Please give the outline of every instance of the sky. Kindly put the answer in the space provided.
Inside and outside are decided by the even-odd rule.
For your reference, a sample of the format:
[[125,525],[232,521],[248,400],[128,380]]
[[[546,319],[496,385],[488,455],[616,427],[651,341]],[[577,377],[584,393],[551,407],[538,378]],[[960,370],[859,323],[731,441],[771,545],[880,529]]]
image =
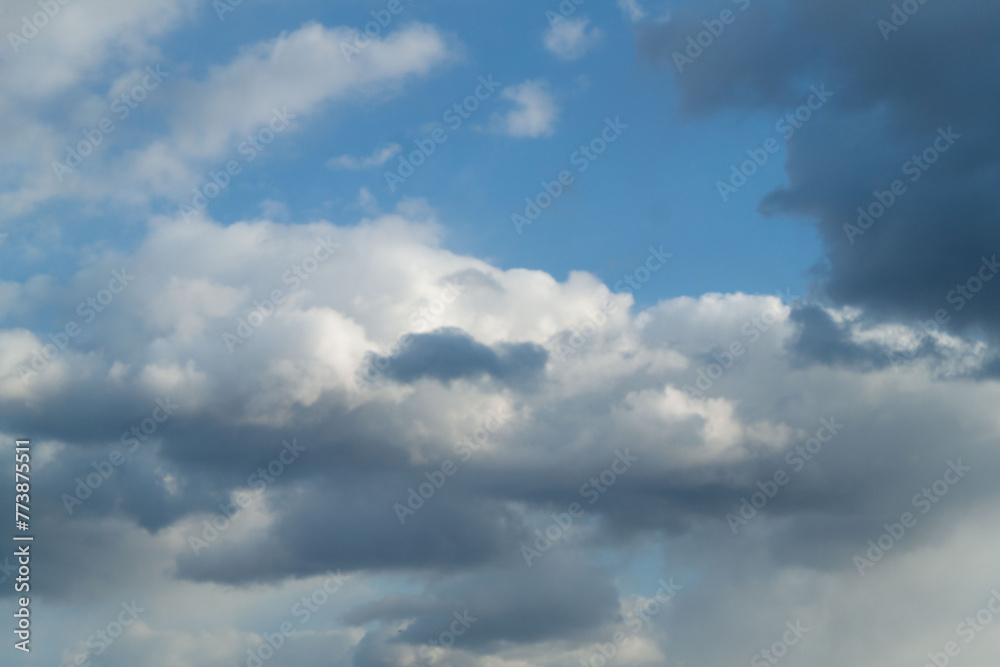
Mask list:
[[[537,3],[427,0],[8,0],[0,15],[0,478],[4,506],[27,493],[31,536],[30,576],[18,582],[16,540],[0,551],[3,664],[76,666],[595,667],[872,664],[993,666],[999,646],[1000,581],[996,577],[997,473],[1000,317],[997,101],[997,8],[984,3],[859,0],[567,0]],[[29,491],[15,480],[21,439],[29,440]],[[30,610],[30,636],[16,635],[19,610]]]

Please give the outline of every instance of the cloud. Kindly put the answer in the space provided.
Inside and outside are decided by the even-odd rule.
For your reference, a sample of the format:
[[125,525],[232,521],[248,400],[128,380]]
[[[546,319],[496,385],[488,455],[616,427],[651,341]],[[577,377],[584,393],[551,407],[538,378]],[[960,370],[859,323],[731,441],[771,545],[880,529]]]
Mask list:
[[499,345],[497,351],[477,342],[460,329],[443,329],[427,334],[416,334],[412,336],[403,352],[394,360],[388,357],[374,355],[370,363],[379,368],[386,366],[388,376],[400,382],[411,383],[421,378],[430,377],[445,382],[461,378],[474,378],[481,375],[488,375],[500,380],[512,380],[529,378],[544,369],[548,354],[544,348],[530,343]]
[[[353,39],[353,33],[347,28],[308,23],[296,30],[246,46],[231,61],[210,67],[202,79],[183,78],[179,69],[163,62],[164,81],[152,92],[143,112],[153,112],[152,97],[163,128],[143,145],[116,152],[100,146],[81,168],[59,180],[53,176],[53,163],[67,161],[66,146],[80,141],[80,125],[75,122],[42,122],[37,115],[14,115],[15,101],[0,95],[0,110],[10,105],[12,141],[3,158],[20,167],[0,197],[7,215],[22,217],[50,199],[76,198],[86,201],[111,200],[131,206],[142,205],[161,198],[190,200],[192,190],[210,169],[217,169],[229,159],[247,160],[249,134],[291,131],[332,101],[359,102],[397,95],[407,80],[427,75],[451,56],[452,50],[433,26],[415,23],[370,41],[367,48],[347,62],[340,45]],[[107,107],[115,101],[112,92],[131,85],[145,74],[146,61],[110,87],[107,100],[88,98],[84,106],[91,127],[96,127],[101,113],[118,119]],[[159,12],[143,19],[159,27],[148,30],[150,40],[174,24]],[[76,77],[45,93],[67,95],[72,105],[80,97],[67,88],[82,82]],[[137,42],[147,34],[130,23],[121,27],[132,31],[128,38]],[[61,99],[58,95],[50,101],[57,106]],[[245,153],[237,153],[242,141]],[[151,46],[142,52],[150,57]]]
[[[36,104],[82,83],[84,78],[96,74],[113,59],[133,66],[150,64],[161,57],[155,41],[171,31],[193,15],[198,4],[197,0],[154,0],[137,4],[122,0],[97,0],[86,5],[74,3],[58,3],[50,18],[46,15],[42,26],[33,31],[25,27],[24,17],[32,17],[42,8],[38,3],[27,0],[14,0],[5,3],[0,18],[0,26],[10,49],[0,64],[0,80],[4,98]],[[21,38],[23,34],[32,35],[25,43],[15,40],[11,43],[11,34]],[[27,26],[35,27],[29,19]]]
[[[825,249],[824,261],[815,268],[824,295],[834,304],[861,308],[867,317],[888,321],[927,321],[944,308],[949,331],[960,334],[982,330],[992,343],[1000,340],[1000,291],[991,283],[970,299],[980,265],[1000,248],[1000,228],[994,223],[999,193],[987,183],[1000,162],[993,119],[984,110],[1000,97],[1000,85],[992,75],[993,39],[986,26],[1000,18],[1000,8],[964,0],[946,5],[924,4],[900,26],[892,23],[893,8],[855,0],[845,2],[753,3],[681,73],[674,65],[674,53],[684,53],[687,38],[705,29],[701,22],[719,15],[714,2],[685,3],[670,23],[640,28],[639,48],[646,58],[672,69],[683,113],[701,118],[734,110],[783,114],[793,112],[807,100],[809,85],[825,85],[836,93],[827,107],[789,140],[787,165],[788,183],[767,194],[759,204],[763,214],[812,219]],[[896,180],[905,191],[858,236],[849,227],[869,224],[863,214],[881,206],[878,200]]]
[[578,17],[576,18],[567,18],[556,21],[546,30],[543,39],[546,49],[562,61],[571,61],[580,59],[590,50],[600,44],[603,38],[603,33],[598,27],[587,28],[590,22],[588,18]]
[[343,155],[329,159],[326,164],[328,168],[334,169],[353,170],[360,170],[380,166],[402,150],[401,146],[395,143],[391,143],[376,150],[369,156],[361,158],[350,155]]
[[[148,589],[159,604],[109,651],[109,665],[132,664],[137,653],[168,643],[177,661],[207,650],[216,662],[237,660],[284,621],[299,622],[290,610],[330,570],[354,574],[360,584],[298,634],[280,659],[339,660],[341,664],[410,664],[466,610],[478,621],[441,657],[477,667],[493,663],[576,664],[620,631],[628,636],[620,659],[660,665],[665,654],[688,661],[708,651],[714,663],[729,664],[770,645],[788,622],[801,618],[814,634],[796,650],[818,667],[842,665],[859,647],[821,637],[819,628],[874,621],[888,609],[903,608],[907,633],[951,629],[988,590],[995,572],[994,541],[980,526],[996,519],[997,421],[990,407],[1000,400],[1000,382],[973,376],[991,360],[967,340],[964,373],[951,373],[944,338],[934,338],[934,350],[896,368],[869,360],[916,341],[917,328],[868,322],[859,311],[738,293],[672,298],[641,309],[588,273],[572,272],[562,282],[541,271],[499,267],[441,246],[442,230],[425,207],[411,206],[351,225],[156,219],[134,251],[97,251],[65,285],[40,278],[13,283],[0,340],[0,411],[5,433],[32,433],[37,444],[35,521],[41,534],[60,534],[60,550],[38,553],[38,566],[52,573],[39,592],[72,607]],[[958,460],[974,466],[861,581],[852,559],[905,511],[919,512],[911,500]],[[82,327],[48,365],[22,382],[18,366],[28,368],[53,329],[21,321],[28,303]],[[124,265],[136,278],[89,324],[75,312],[79,294],[93,293]],[[104,478],[107,463],[164,398],[178,407]],[[728,518],[778,470],[790,477],[735,535]],[[684,586],[675,599],[633,629],[663,578]],[[303,451],[260,491],[252,487],[292,438]],[[389,360],[382,380],[365,384],[355,380],[371,359]],[[66,499],[95,475],[101,479],[70,515]],[[913,643],[907,634],[881,650],[892,655]],[[231,515],[214,537],[205,526],[227,512]],[[464,287],[445,305],[438,302],[450,283]],[[242,491],[254,496],[242,509],[233,506]],[[717,627],[738,627],[738,633],[718,639]],[[197,554],[191,537],[211,540]]]
[[295,31],[252,46],[230,63],[212,69],[204,81],[193,84],[183,97],[173,121],[175,146],[184,155],[215,157],[227,147],[227,142],[236,135],[248,132],[265,124],[276,108],[287,108],[294,114],[308,114],[328,100],[353,96],[356,100],[401,83],[405,77],[426,74],[448,56],[448,50],[442,37],[435,28],[422,24],[412,24],[373,42],[349,63],[341,53],[340,44],[353,36],[344,28],[326,28],[316,23],[310,23]]
[[554,126],[558,113],[558,107],[546,81],[542,80],[530,80],[523,83],[504,88],[501,93],[502,98],[514,102],[514,108],[504,114],[494,114],[491,120],[493,130],[516,138],[534,138],[551,135],[554,131]]
[[648,14],[642,7],[638,0],[618,0],[618,6],[629,20],[630,20],[634,23],[643,21]]
[[[296,31],[254,45],[228,64],[212,69],[204,81],[186,83],[182,88],[171,119],[172,131],[169,139],[152,143],[135,157],[133,169],[143,188],[166,193],[191,180],[190,168],[233,152],[242,137],[274,123],[274,118],[289,118],[293,124],[333,100],[358,101],[397,90],[406,78],[426,75],[450,55],[443,37],[431,26],[415,23],[373,41],[348,63],[341,51],[341,44],[352,40],[354,34],[346,28],[328,28],[312,22]],[[178,184],[176,174],[183,178]]]
[[[197,0],[155,0],[136,4],[123,0],[97,0],[91,3],[46,3],[47,14],[35,0],[13,0],[0,6],[0,34],[4,34],[5,53],[0,62],[0,112],[6,121],[0,127],[0,142],[6,148],[0,156],[0,208],[4,217],[21,217],[50,199],[66,196],[67,185],[54,178],[51,162],[66,160],[65,146],[79,142],[82,128],[93,130],[102,114],[112,115],[107,109],[116,95],[92,85],[97,81],[114,76],[122,82],[142,73],[145,67],[164,62],[158,43],[194,15]],[[113,185],[96,188],[102,197]],[[91,168],[99,158],[88,159]]]
[[[287,621],[296,629],[267,665],[404,667],[426,659],[469,667],[703,664],[751,664],[797,621],[810,628],[786,659],[788,665],[898,664],[943,648],[995,593],[998,507],[998,297],[995,262],[995,28],[998,10],[982,4],[923,5],[898,32],[881,33],[877,20],[890,10],[859,1],[783,2],[749,5],[675,82],[687,116],[795,110],[813,81],[837,91],[829,106],[788,142],[788,182],[760,202],[763,213],[812,217],[828,252],[807,300],[735,292],[673,297],[642,308],[592,274],[507,267],[450,248],[427,202],[409,200],[385,214],[364,188],[337,225],[260,195],[247,201],[263,218],[221,224],[205,215],[152,217],[123,244],[93,243],[47,275],[24,268],[0,282],[0,441],[32,435],[33,528],[60,543],[37,552],[38,635],[61,638],[38,646],[67,666],[140,590],[145,613],[100,657],[107,666],[245,664]],[[96,161],[67,188],[83,213],[102,197],[135,202],[179,192],[284,105],[304,126],[331,104],[377,103],[445,64],[454,51],[437,29],[417,23],[375,40],[348,63],[339,47],[349,30],[310,24],[252,45],[196,76],[174,67],[153,114],[159,135],[150,143]],[[48,164],[78,127],[136,79],[161,38],[197,5],[161,2],[132,7],[104,1],[100,20],[73,5],[25,48],[24,59],[0,62],[0,79],[25,85],[3,87],[5,209],[20,214],[53,196]],[[551,135],[559,111],[546,81],[532,80],[503,90],[511,111],[492,117],[494,131],[523,138]],[[715,2],[686,3],[672,22],[637,26],[643,56],[672,67],[672,53],[719,11]],[[843,233],[859,207],[887,197],[891,182],[950,125],[961,137],[853,242]],[[995,665],[1000,636],[987,632],[960,647],[967,667]],[[340,569],[352,582],[317,601],[322,580]],[[302,445],[301,457],[271,473],[287,441]],[[350,168],[381,158],[392,144],[369,157],[336,157],[334,167]],[[667,605],[653,597],[664,579],[684,586]],[[860,575],[856,561],[892,537],[891,545]],[[0,557],[0,597],[10,600],[11,564]],[[88,90],[105,67],[121,68],[106,89]],[[36,10],[32,2],[4,4],[5,18]],[[465,612],[476,619],[466,633],[445,639]],[[12,494],[14,460],[2,457],[0,473]],[[135,276],[112,295],[114,274]],[[374,382],[358,382],[371,365],[381,370]],[[591,658],[625,638],[613,657]],[[196,553],[192,537],[210,541]]]

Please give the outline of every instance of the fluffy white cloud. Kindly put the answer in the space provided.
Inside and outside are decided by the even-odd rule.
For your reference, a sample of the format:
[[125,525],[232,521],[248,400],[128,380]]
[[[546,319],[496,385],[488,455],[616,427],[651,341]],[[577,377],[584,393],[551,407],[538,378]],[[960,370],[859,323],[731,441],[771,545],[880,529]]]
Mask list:
[[[225,227],[204,219],[153,221],[148,237],[128,256],[96,254],[66,288],[14,282],[5,299],[15,319],[28,301],[60,307],[83,331],[59,350],[59,337],[9,326],[0,334],[0,411],[13,431],[37,433],[42,448],[38,477],[51,487],[37,513],[46,530],[60,530],[65,547],[48,566],[77,578],[71,586],[55,580],[52,595],[93,600],[99,589],[112,610],[139,580],[159,604],[110,651],[109,664],[130,664],[137,652],[168,644],[174,661],[236,660],[287,617],[292,604],[327,570],[364,571],[364,582],[275,657],[310,665],[335,654],[338,664],[410,664],[424,641],[447,628],[451,613],[468,607],[478,623],[447,659],[469,665],[575,664],[622,631],[621,664],[661,665],[664,655],[690,661],[707,651],[715,664],[745,661],[780,637],[786,621],[801,619],[810,631],[794,658],[825,667],[856,659],[869,641],[824,640],[823,628],[857,625],[862,634],[891,607],[909,633],[879,646],[886,662],[924,635],[934,651],[962,619],[990,599],[992,543],[976,526],[995,519],[998,417],[1000,385],[953,372],[947,353],[894,368],[874,361],[910,344],[911,331],[871,330],[857,323],[857,313],[826,311],[833,320],[856,327],[847,342],[868,353],[869,365],[819,365],[802,356],[801,305],[761,295],[715,294],[667,300],[640,311],[589,273],[573,272],[563,283],[542,272],[497,267],[442,248],[438,226],[409,207],[350,227],[247,221]],[[180,406],[70,517],[62,499],[163,397]],[[203,553],[193,554],[189,542],[292,437],[305,447],[302,457],[249,502]],[[919,514],[919,522],[862,578],[852,559],[906,510]],[[976,466],[924,516],[911,501],[957,459]],[[521,551],[575,501],[586,510],[528,567]],[[80,293],[97,294],[122,267],[135,278],[88,322],[73,308]],[[459,469],[402,524],[395,508],[447,461]],[[726,515],[740,512],[740,500],[766,489],[778,470],[790,478],[735,534]],[[661,577],[685,587],[635,633],[629,611],[649,603]],[[46,344],[56,358],[25,381],[18,374]],[[969,665],[984,666],[993,644],[985,634],[968,650]],[[595,564],[611,553],[633,581],[627,584]],[[212,599],[210,623],[188,611],[189,599]],[[66,660],[93,629],[76,621]],[[835,425],[818,452],[808,443],[825,421]],[[387,362],[368,383],[358,376],[379,358]],[[483,443],[466,460],[455,445],[466,440]],[[127,565],[107,564],[110,544]],[[722,641],[718,627],[742,628]],[[247,582],[269,580],[266,595]],[[487,435],[490,414],[505,416]],[[86,546],[101,534],[101,550]]]
[[41,3],[29,0],[10,0],[0,11],[0,28],[12,53],[0,62],[0,89],[5,98],[19,99],[34,103],[75,86],[114,58],[133,65],[148,64],[160,57],[155,41],[191,16],[199,0],[153,0],[137,3],[126,0],[96,0],[84,3],[74,2]]
[[545,32],[543,39],[546,48],[560,60],[569,61],[580,59],[590,50],[600,44],[603,38],[603,33],[598,27],[590,27],[590,19],[582,17],[573,17],[555,21]]
[[[108,99],[87,89],[111,64],[131,74],[163,60],[156,43],[192,15],[198,0],[154,0],[138,3],[121,0],[96,0],[92,2],[44,3],[48,12],[35,0],[13,0],[0,6],[0,34],[4,35],[5,56],[0,61],[0,113],[5,121],[0,127],[0,141],[5,147],[0,159],[0,216],[20,217],[48,199],[67,195],[67,185],[55,178],[50,162],[65,159],[64,145],[80,142],[82,129],[92,129],[107,111]],[[111,187],[97,187],[101,197]],[[41,120],[46,115],[65,121]]]
[[504,114],[494,114],[491,120],[493,130],[513,137],[528,138],[551,135],[554,131],[555,122],[558,115],[558,106],[547,82],[543,80],[530,80],[523,83],[504,88],[501,92],[502,98],[513,102],[514,107]]

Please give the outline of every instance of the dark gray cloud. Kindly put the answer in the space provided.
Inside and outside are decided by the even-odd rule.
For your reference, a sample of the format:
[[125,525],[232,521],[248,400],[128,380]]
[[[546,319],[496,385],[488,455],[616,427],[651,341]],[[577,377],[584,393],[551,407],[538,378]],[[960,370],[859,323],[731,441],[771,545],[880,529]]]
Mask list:
[[[843,365],[863,369],[878,369],[884,367],[890,363],[886,350],[874,344],[860,345],[851,340],[849,328],[835,322],[828,312],[818,305],[812,304],[794,308],[791,313],[791,321],[798,325],[797,333],[789,343],[789,351],[804,363],[817,362],[833,365]],[[925,347],[933,348],[929,339],[925,342]],[[913,357],[924,356],[920,352]]]
[[[973,279],[983,256],[990,257],[1000,249],[996,173],[1000,158],[1000,139],[991,110],[1000,102],[1000,85],[994,75],[999,60],[993,27],[1000,19],[1000,7],[964,0],[945,4],[818,0],[813,2],[692,2],[684,5],[669,23],[643,28],[639,37],[641,53],[672,71],[684,111],[693,115],[711,114],[734,108],[783,112],[801,105],[810,84],[825,84],[836,92],[827,109],[810,120],[789,142],[787,165],[789,185],[773,192],[760,203],[764,213],[813,218],[826,248],[826,262],[819,268],[824,294],[837,303],[864,307],[871,318],[928,320],[938,308],[949,309],[951,330],[966,334],[980,327],[995,341],[1000,334],[1000,284],[989,284],[957,310],[948,300],[951,291]],[[687,37],[705,30],[701,20],[716,19],[723,8],[735,11],[736,19],[683,73],[675,69],[671,54],[685,49]],[[898,179],[907,189],[852,245],[843,225],[857,223],[859,207],[867,208]],[[925,170],[912,159],[934,146],[940,128],[961,136]],[[897,30],[883,30],[897,4],[920,8]]]
[[432,378],[444,382],[459,379],[471,379],[487,375],[503,382],[520,384],[530,381],[543,370],[549,354],[544,348],[532,343],[500,344],[494,349],[480,343],[460,329],[447,328],[424,334],[413,334],[405,350],[394,359],[373,355],[369,362],[377,368],[386,366],[385,375],[399,382],[412,383],[423,378]]

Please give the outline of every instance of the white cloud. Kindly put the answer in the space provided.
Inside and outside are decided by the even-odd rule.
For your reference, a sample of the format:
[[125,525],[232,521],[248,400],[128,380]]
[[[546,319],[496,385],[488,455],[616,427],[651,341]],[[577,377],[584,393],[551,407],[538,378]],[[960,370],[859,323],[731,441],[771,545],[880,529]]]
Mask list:
[[287,108],[293,114],[309,114],[329,100],[348,98],[359,100],[398,85],[408,76],[426,74],[449,55],[442,37],[434,27],[416,23],[372,42],[348,63],[339,46],[354,37],[347,28],[327,28],[313,22],[295,31],[245,49],[242,55],[226,65],[212,69],[205,81],[191,85],[181,102],[179,112],[174,119],[174,145],[183,156],[212,157],[230,149],[229,140],[266,124],[275,108]]
[[140,153],[126,170],[139,189],[169,196],[190,187],[201,174],[196,165],[208,165],[228,154],[236,157],[236,145],[249,134],[271,123],[271,119],[286,112],[293,126],[331,100],[361,100],[398,89],[407,77],[425,75],[450,55],[442,37],[434,27],[416,23],[375,41],[348,63],[340,49],[341,43],[352,39],[353,33],[345,28],[329,29],[314,23],[273,40],[253,45],[234,61],[212,70],[204,81],[182,86],[181,98],[171,122],[173,129],[170,138],[153,143]]
[[[50,162],[65,159],[65,145],[79,143],[81,128],[93,128],[111,101],[87,89],[111,64],[130,72],[163,61],[156,42],[185,22],[199,4],[197,0],[151,0],[145,3],[128,0],[94,0],[89,2],[47,3],[51,19],[36,0],[13,0],[0,4],[0,33],[3,37],[4,56],[0,60],[0,115],[5,119],[0,128],[0,144],[4,145],[0,160],[0,217],[14,217],[26,214],[43,201],[75,192],[72,184],[55,180]],[[101,197],[114,186],[106,184],[97,188]],[[95,167],[100,158],[89,158],[87,167]],[[22,34],[31,37],[22,43]],[[10,35],[15,35],[16,51]],[[43,27],[35,29],[32,20]]]
[[401,146],[395,143],[391,143],[377,149],[369,156],[359,158],[355,156],[346,154],[332,158],[326,162],[327,167],[334,169],[351,170],[360,170],[380,166],[402,150]]
[[546,48],[558,58],[565,61],[572,61],[581,58],[591,49],[597,46],[603,39],[603,32],[597,27],[588,28],[589,22],[588,18],[579,17],[562,19],[554,22],[545,32],[543,39]]
[[633,22],[639,22],[645,19],[648,13],[641,7],[639,0],[618,0],[618,6],[623,11],[627,18]]
[[491,126],[494,131],[514,137],[529,138],[551,135],[554,131],[554,126],[558,113],[558,107],[546,81],[542,80],[530,80],[521,84],[507,87],[502,91],[501,97],[514,103],[514,108],[503,114],[495,114],[491,119]]
[[[929,360],[874,370],[798,363],[787,347],[798,330],[792,307],[771,295],[717,294],[669,299],[638,312],[630,295],[614,295],[595,275],[574,271],[562,282],[541,271],[500,268],[441,247],[441,229],[413,203],[398,212],[349,225],[155,220],[148,235],[128,257],[98,253],[67,288],[38,292],[19,282],[4,296],[9,313],[64,308],[103,283],[110,268],[135,267],[136,278],[41,375],[22,384],[15,369],[49,339],[45,330],[0,329],[0,407],[7,419],[66,432],[59,454],[45,464],[44,476],[60,489],[91,468],[94,450],[76,434],[113,442],[164,394],[184,405],[155,437],[161,443],[116,472],[83,514],[64,521],[62,574],[87,591],[86,605],[115,609],[120,591],[175,571],[190,548],[185,539],[230,495],[224,479],[238,483],[291,432],[309,447],[308,475],[284,477],[196,562],[210,579],[222,572],[275,575],[273,588],[184,581],[151,592],[148,617],[117,644],[109,664],[135,664],[131,652],[184,641],[170,659],[191,664],[197,648],[210,651],[216,662],[233,661],[263,631],[271,632],[309,587],[280,570],[284,561],[336,568],[357,552],[373,580],[392,554],[420,554],[424,560],[403,563],[431,603],[456,597],[453,581],[488,582],[503,565],[453,565],[455,553],[479,538],[500,559],[534,531],[533,516],[548,516],[625,448],[640,459],[553,549],[587,558],[610,547],[628,572],[629,551],[649,543],[669,554],[670,576],[690,571],[684,591],[615,658],[626,664],[662,664],[661,654],[691,663],[704,650],[709,664],[733,664],[774,642],[787,620],[801,616],[814,631],[796,650],[808,664],[824,667],[858,661],[870,647],[869,629],[891,609],[907,632],[878,650],[879,663],[891,664],[923,632],[943,646],[960,620],[986,603],[994,583],[996,540],[980,528],[996,520],[995,495],[998,382],[957,377],[937,382]],[[538,384],[520,390],[495,379],[380,381],[362,388],[351,382],[369,352],[386,353],[401,335],[457,327],[485,346],[534,342],[550,354]],[[454,650],[470,666],[577,663],[618,631],[632,633],[617,612],[650,597],[629,582],[627,591],[611,588],[611,613],[576,640],[565,635],[505,640],[485,656],[457,643]],[[513,416],[453,482],[421,510],[436,528],[405,532],[390,509],[497,406]],[[850,560],[944,470],[948,459],[962,457],[977,467],[861,580]],[[332,620],[309,630],[342,633],[324,646],[372,654],[382,645],[408,657],[411,649],[392,625],[338,628]],[[793,478],[737,537],[723,516],[780,468]],[[785,457],[829,417],[846,427],[796,472]],[[278,288],[285,298],[231,354],[222,339]],[[340,246],[293,291],[294,272],[312,253],[318,237]],[[386,579],[351,602],[393,606],[401,595]],[[913,331],[858,330],[858,343],[905,342]],[[158,532],[139,527],[128,513],[143,505],[168,524]],[[968,652],[970,666],[986,665],[996,641],[984,634]],[[193,595],[215,600],[210,627],[186,607]],[[427,534],[445,545],[451,575],[441,576]],[[464,286],[458,298],[435,308],[447,280]],[[504,530],[493,542],[473,527],[487,525],[502,515]],[[119,513],[114,531],[95,532],[102,511]],[[561,589],[546,614],[575,604],[570,593]],[[418,600],[395,618],[427,621]],[[517,560],[509,580],[522,586],[530,570]],[[72,638],[84,639],[94,629],[77,617]],[[436,310],[433,326],[419,326],[412,315]],[[853,632],[827,637],[819,628],[847,625]],[[593,313],[611,298],[616,305],[604,320]],[[537,605],[530,595],[517,593],[509,604]],[[725,358],[735,341],[745,348],[737,360]],[[639,572],[648,572],[661,554],[649,554]],[[684,385],[704,387],[705,397],[689,395]],[[359,536],[342,546],[337,537],[348,530]],[[121,553],[125,567],[107,560],[107,553]],[[720,641],[718,627],[740,629]],[[320,512],[298,525],[297,512]]]
[[28,98],[34,101],[57,94],[78,84],[113,58],[135,66],[150,64],[161,57],[153,41],[169,32],[191,15],[199,4],[197,0],[151,0],[143,2],[128,0],[94,0],[87,2],[57,2],[56,9],[35,34],[24,28],[22,16],[35,16],[40,10],[39,2],[26,0],[5,1],[0,24],[5,43],[10,41],[9,34],[34,34],[25,44],[18,44],[16,54],[10,44],[4,44],[5,55],[0,64],[0,89],[4,97]]
[[[66,160],[65,146],[80,141],[80,128],[94,128],[102,115],[112,115],[103,96],[85,95],[59,116],[68,121],[37,121],[37,114],[26,114],[17,102],[0,93],[0,111],[10,111],[0,134],[0,141],[10,134],[1,161],[10,165],[8,189],[0,194],[1,215],[21,216],[52,197],[77,197],[92,201],[109,198],[132,205],[146,204],[151,197],[190,197],[190,191],[220,159],[239,158],[236,147],[250,134],[268,125],[276,115],[287,113],[288,123],[279,119],[276,125],[292,128],[333,100],[358,101],[397,93],[408,78],[423,76],[450,57],[450,50],[435,27],[417,23],[375,39],[348,63],[339,45],[353,39],[351,29],[310,23],[292,32],[244,47],[233,61],[211,68],[202,81],[183,80],[177,69],[164,62],[162,70],[168,74],[161,88],[149,94],[164,97],[160,106],[165,109],[167,133],[121,155],[106,156],[101,147],[86,159],[85,168],[77,169],[60,182],[53,176],[52,162]],[[66,56],[75,73],[44,74],[52,83],[27,89],[37,95],[53,95],[79,83],[84,74],[125,48],[113,49],[119,39],[149,59],[156,52],[145,43],[177,21],[166,9],[187,6],[159,0],[144,14],[133,9],[125,12],[132,22],[108,21],[129,34],[119,35],[102,23],[101,32],[111,44],[98,62]],[[10,81],[10,89],[21,90],[16,79],[35,66],[19,60],[0,67],[0,82]],[[147,60],[112,84],[111,91],[141,75]],[[50,65],[62,73],[70,65]],[[65,12],[83,5],[66,5]],[[64,23],[50,25],[52,31]]]

